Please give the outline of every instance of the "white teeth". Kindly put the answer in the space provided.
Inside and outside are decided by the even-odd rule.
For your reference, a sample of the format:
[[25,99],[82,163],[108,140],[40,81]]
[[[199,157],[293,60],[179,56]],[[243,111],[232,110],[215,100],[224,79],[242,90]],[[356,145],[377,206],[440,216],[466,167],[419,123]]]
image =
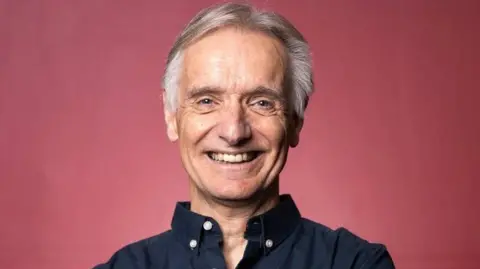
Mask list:
[[222,161],[232,163],[238,163],[251,160],[255,157],[254,153],[249,153],[233,154],[215,153],[211,153],[210,156],[213,159],[217,161]]

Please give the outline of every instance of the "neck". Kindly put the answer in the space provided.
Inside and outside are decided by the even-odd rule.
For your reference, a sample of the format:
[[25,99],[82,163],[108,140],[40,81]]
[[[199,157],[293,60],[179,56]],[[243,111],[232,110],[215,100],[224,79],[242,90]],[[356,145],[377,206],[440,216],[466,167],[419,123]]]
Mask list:
[[279,201],[279,191],[278,180],[275,180],[269,188],[264,192],[258,194],[249,199],[238,201],[226,201],[205,195],[192,186],[191,189],[191,210],[196,213],[213,218],[217,221],[220,226],[225,242],[235,238],[243,240],[244,233],[248,222],[252,217],[262,214],[277,205]]
[[223,252],[228,269],[235,268],[243,256],[247,243],[244,235],[248,221],[254,216],[259,215],[267,211],[279,203],[279,188],[278,177],[266,191],[259,193],[248,199],[240,201],[227,201],[207,195],[196,188],[191,183],[191,210],[201,215],[210,217],[216,220],[220,227],[223,237]]

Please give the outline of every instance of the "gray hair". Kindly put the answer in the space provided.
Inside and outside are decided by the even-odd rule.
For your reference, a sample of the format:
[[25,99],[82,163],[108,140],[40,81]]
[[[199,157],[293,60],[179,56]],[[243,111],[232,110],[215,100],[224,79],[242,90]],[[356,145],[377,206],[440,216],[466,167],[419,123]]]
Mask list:
[[309,46],[303,36],[289,21],[279,14],[272,12],[260,11],[247,4],[229,3],[225,3],[212,6],[201,11],[192,19],[178,37],[169,53],[163,78],[163,87],[165,90],[165,104],[167,109],[171,111],[175,111],[178,105],[178,88],[183,60],[182,53],[185,48],[206,35],[222,28],[232,26],[261,32],[278,39],[282,43],[286,50],[288,57],[287,73],[289,85],[290,98],[292,109],[299,118],[303,118],[309,97],[313,92],[313,86],[312,64]]

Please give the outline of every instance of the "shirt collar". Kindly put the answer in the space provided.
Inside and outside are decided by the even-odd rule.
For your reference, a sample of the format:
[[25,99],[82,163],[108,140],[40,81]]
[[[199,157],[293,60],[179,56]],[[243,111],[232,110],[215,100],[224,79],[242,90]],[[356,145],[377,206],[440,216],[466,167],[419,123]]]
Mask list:
[[[250,241],[258,242],[260,247],[263,248],[265,254],[267,254],[272,250],[279,245],[294,231],[300,220],[301,216],[292,198],[289,194],[280,195],[280,201],[278,205],[263,214],[253,217],[248,222],[244,237]],[[183,201],[177,203],[172,221],[172,232],[182,245],[193,250],[198,250],[201,244],[216,244],[222,240],[222,235],[218,224],[214,219],[195,213],[190,210],[190,202]]]

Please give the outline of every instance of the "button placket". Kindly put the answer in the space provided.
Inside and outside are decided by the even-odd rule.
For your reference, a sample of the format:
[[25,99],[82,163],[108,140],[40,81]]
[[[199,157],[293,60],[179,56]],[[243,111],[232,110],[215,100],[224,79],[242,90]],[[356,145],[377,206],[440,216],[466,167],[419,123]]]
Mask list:
[[207,221],[204,222],[203,226],[204,230],[209,231],[211,230],[213,226],[212,222],[207,220]]
[[198,243],[197,240],[193,239],[189,242],[189,245],[192,250],[197,247]]

